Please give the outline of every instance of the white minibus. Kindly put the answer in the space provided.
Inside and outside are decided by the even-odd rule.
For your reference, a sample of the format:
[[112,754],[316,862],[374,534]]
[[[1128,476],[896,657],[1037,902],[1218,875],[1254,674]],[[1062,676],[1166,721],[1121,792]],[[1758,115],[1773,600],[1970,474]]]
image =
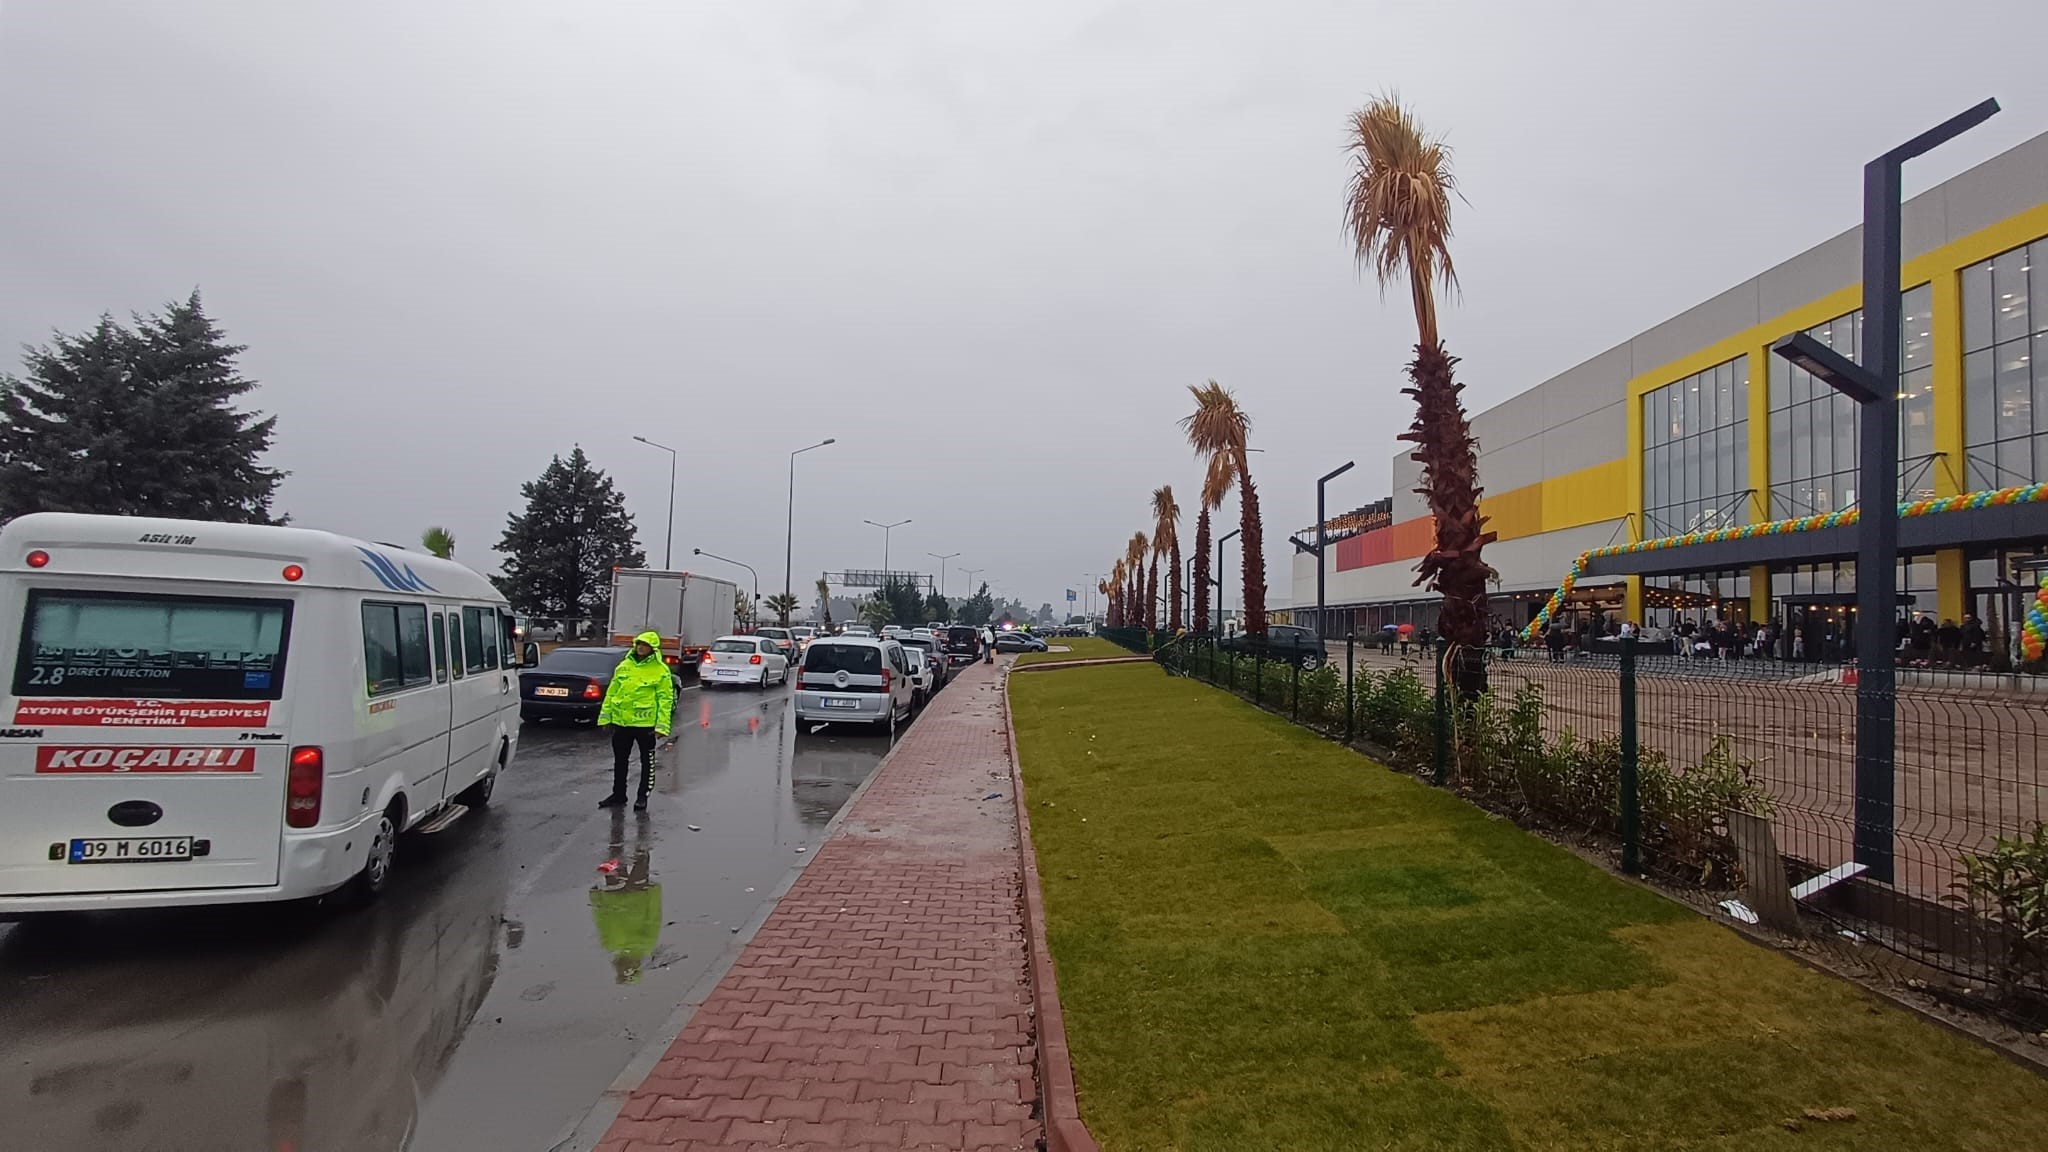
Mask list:
[[0,919],[46,912],[288,900],[349,888],[371,898],[387,885],[400,832],[437,832],[490,800],[496,778],[513,761],[519,729],[514,628],[509,606],[488,580],[460,564],[388,546],[300,528],[38,512],[0,528],[0,653],[11,653],[0,727]]

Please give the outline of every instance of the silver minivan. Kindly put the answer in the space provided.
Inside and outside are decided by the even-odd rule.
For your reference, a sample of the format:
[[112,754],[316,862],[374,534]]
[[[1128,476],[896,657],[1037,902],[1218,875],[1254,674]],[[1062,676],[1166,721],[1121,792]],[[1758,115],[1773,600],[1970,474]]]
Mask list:
[[869,724],[887,728],[909,719],[913,708],[913,682],[902,646],[893,641],[861,637],[844,636],[816,639],[805,651],[794,697],[799,722]]

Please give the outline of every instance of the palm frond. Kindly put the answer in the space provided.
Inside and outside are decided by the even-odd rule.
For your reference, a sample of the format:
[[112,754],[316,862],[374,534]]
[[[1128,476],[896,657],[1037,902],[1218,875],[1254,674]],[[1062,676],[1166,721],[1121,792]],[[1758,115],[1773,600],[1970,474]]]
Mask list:
[[1434,287],[1455,291],[1458,283],[1448,244],[1451,238],[1450,200],[1458,192],[1449,147],[1440,137],[1427,135],[1398,95],[1390,92],[1375,98],[1352,115],[1347,148],[1354,164],[1346,195],[1345,230],[1360,268],[1371,268],[1382,287],[1406,274],[1416,310],[1420,342],[1432,346],[1436,341]]
[[1219,453],[1210,457],[1201,491],[1201,506],[1206,509],[1220,508],[1224,500],[1234,485],[1236,476],[1235,462],[1226,454]]
[[1247,444],[1251,423],[1229,390],[1212,379],[1201,385],[1190,385],[1189,389],[1197,404],[1196,411],[1179,422],[1191,445],[1200,456],[1212,456],[1220,453],[1242,455]]
[[1155,554],[1163,555],[1177,548],[1177,525],[1181,512],[1170,485],[1163,485],[1152,492],[1152,508],[1155,519],[1152,547]]

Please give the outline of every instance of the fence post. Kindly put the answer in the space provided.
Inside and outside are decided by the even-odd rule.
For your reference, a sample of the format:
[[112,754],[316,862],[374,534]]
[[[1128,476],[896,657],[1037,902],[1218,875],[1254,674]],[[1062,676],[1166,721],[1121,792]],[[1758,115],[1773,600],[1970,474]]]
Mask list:
[[1299,690],[1300,684],[1301,662],[1297,659],[1291,663],[1290,718],[1299,721]]
[[1621,869],[1626,874],[1637,875],[1641,873],[1638,727],[1637,714],[1636,650],[1637,642],[1633,636],[1620,639],[1619,703],[1620,725],[1620,829],[1622,841]]
[[1449,699],[1445,668],[1445,660],[1448,644],[1443,636],[1436,638],[1435,663],[1435,726],[1433,783],[1438,786],[1444,786],[1448,780],[1450,753]]
[[1354,689],[1355,667],[1355,632],[1347,632],[1346,643],[1345,708],[1345,719],[1344,738],[1347,745],[1355,739],[1355,708]]
[[1255,703],[1263,707],[1263,652],[1255,649],[1254,654],[1254,693]]

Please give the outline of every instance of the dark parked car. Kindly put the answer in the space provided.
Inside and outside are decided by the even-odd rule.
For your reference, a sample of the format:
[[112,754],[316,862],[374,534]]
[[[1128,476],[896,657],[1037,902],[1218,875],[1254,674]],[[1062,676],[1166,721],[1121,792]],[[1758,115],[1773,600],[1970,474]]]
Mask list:
[[[541,659],[538,666],[520,671],[521,720],[525,721],[562,720],[595,723],[615,668],[630,650],[625,647],[558,647]],[[677,676],[674,681],[679,693],[682,681]]]
[[1225,650],[1246,653],[1261,652],[1267,659],[1297,664],[1306,670],[1319,667],[1326,661],[1326,653],[1320,637],[1305,627],[1286,625],[1270,625],[1263,643],[1242,633],[1225,637],[1219,644]]
[[1031,634],[1017,631],[998,632],[995,641],[995,647],[998,652],[1048,651],[1048,646],[1046,642]]
[[949,660],[956,663],[980,660],[982,655],[979,627],[963,625],[955,625],[947,628],[944,633],[945,650]]

